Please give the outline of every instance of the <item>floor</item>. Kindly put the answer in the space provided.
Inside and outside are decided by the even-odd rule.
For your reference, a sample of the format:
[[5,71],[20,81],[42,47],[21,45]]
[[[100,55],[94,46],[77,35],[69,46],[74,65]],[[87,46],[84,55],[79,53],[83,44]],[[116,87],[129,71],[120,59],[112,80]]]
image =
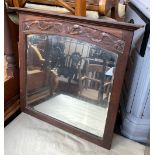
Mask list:
[[106,118],[107,118],[107,112],[108,108],[106,108],[96,105],[77,99],[69,96],[67,95],[61,94],[54,97],[35,106],[34,109],[47,115],[53,117],[66,123],[74,126],[83,130],[91,133],[100,137],[103,137],[104,130]]
[[144,155],[145,150],[145,146],[136,142],[130,140],[121,136],[114,134],[111,150],[108,150],[98,146],[94,144],[84,140],[78,137],[68,133],[49,124],[39,120],[31,116],[24,113],[21,113],[16,119],[7,126],[6,126],[4,131],[5,141],[4,140],[5,144],[4,152],[5,150],[5,155]]

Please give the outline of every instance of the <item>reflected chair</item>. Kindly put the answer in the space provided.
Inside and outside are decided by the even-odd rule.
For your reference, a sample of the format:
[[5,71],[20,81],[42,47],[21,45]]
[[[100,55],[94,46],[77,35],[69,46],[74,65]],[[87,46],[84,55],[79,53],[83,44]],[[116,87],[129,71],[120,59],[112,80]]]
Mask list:
[[37,46],[30,44],[28,48],[27,57],[27,96],[28,94],[27,100],[28,104],[32,102],[37,101],[44,98],[48,97],[48,96],[53,94],[53,91],[57,88],[58,84],[58,79],[57,75],[53,70],[46,68],[46,61],[43,57],[41,53],[41,52]]
[[58,75],[61,75],[59,76],[63,75],[63,78],[64,76],[67,80],[68,84],[74,83],[78,83],[77,82],[78,79],[77,79],[79,67],[81,62],[81,55],[77,52],[73,52],[70,56],[69,54],[65,56],[65,60],[64,65],[59,68],[58,69]]
[[[50,80],[52,84],[54,87],[52,90],[55,91],[60,91],[67,92],[67,94],[70,90],[72,94],[74,91],[77,95],[78,92],[78,89],[76,89],[78,84],[78,77],[77,79],[78,73],[78,69],[80,65],[81,61],[81,57],[80,53],[75,51],[70,53],[65,51],[65,43],[64,43],[57,42],[53,44],[51,51],[50,58],[49,57],[50,63],[51,75],[51,80]],[[52,81],[56,81],[54,82],[52,82]],[[55,87],[56,85],[58,87]],[[54,78],[53,76],[54,74]]]
[[95,101],[98,103],[103,103],[104,101],[108,101],[108,99],[112,82],[112,77],[110,80],[106,80],[106,72],[108,71],[109,67],[105,65],[107,64],[105,62],[104,65],[96,64],[91,64],[90,65],[89,60],[86,60],[85,70],[85,74],[83,75],[82,75],[80,70],[79,69],[80,74],[79,83],[79,96],[86,99],[90,100]]
[[37,46],[30,44],[28,48],[27,57],[27,62],[28,70],[32,70],[36,69],[41,70],[41,69],[43,66],[45,62],[45,60],[42,56],[41,53],[37,47]]
[[57,42],[53,44],[51,51],[51,58],[50,56],[51,64],[51,68],[57,70],[57,73],[59,77],[60,81],[62,81],[66,83],[75,83],[76,80],[77,82],[78,67],[81,61],[81,56],[79,52],[66,53],[65,50],[65,43]]

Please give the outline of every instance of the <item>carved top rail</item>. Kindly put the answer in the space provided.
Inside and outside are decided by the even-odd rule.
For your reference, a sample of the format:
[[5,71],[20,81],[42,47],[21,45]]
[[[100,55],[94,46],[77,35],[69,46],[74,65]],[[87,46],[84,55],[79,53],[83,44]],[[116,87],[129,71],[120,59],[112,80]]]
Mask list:
[[49,20],[51,21],[42,20],[38,20],[34,21],[34,20],[32,21],[27,21],[23,23],[23,28],[24,32],[33,31],[41,31],[55,34],[72,36],[76,37],[76,36],[81,39],[84,40],[94,43],[100,46],[108,49],[113,51],[123,53],[124,48],[125,44],[124,40],[123,40],[120,38],[115,37],[114,35],[101,31],[97,30],[87,27],[82,26],[79,24],[72,24],[74,25],[69,24],[66,22],[59,21],[55,21]]

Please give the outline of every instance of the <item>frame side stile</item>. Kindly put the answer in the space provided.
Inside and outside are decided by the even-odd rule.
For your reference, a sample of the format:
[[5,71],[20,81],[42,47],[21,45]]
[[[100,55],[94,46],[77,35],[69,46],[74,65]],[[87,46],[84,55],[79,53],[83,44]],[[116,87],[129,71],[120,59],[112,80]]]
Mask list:
[[113,95],[116,97],[111,96],[111,104],[110,102],[109,107],[107,117],[105,129],[103,137],[103,139],[109,139],[109,141],[107,141],[107,144],[104,140],[103,143],[103,145],[105,145],[107,149],[110,149],[111,145],[110,141],[112,141],[113,136],[113,132],[118,109],[119,107],[119,101],[123,84],[125,72],[127,64],[127,60],[128,60],[129,53],[131,46],[133,36],[133,32],[127,31],[125,31],[123,37],[126,43],[122,57],[120,57],[119,56],[117,65],[119,69],[120,70],[116,71],[115,76],[117,77],[119,77],[114,79],[114,83],[116,83],[117,84],[113,84],[112,93],[116,94],[118,95]]
[[24,113],[26,106],[26,80],[27,80],[26,76],[27,78],[26,73],[26,45],[27,47],[26,42],[26,37],[24,33],[23,32],[23,22],[25,19],[24,20],[25,15],[22,13],[20,14],[19,15],[19,23],[20,21],[19,26],[20,24],[19,28],[20,32],[19,30],[19,46],[20,62],[20,95],[21,107],[21,111],[23,111]]
[[18,45],[19,53],[19,60],[20,74],[20,103],[21,107],[20,105],[21,111],[24,111],[26,103],[25,104],[24,93],[24,79],[22,71],[23,69],[24,64],[23,63],[23,58],[24,60],[23,53],[23,48],[21,44],[23,44],[22,41],[23,36],[22,31],[22,14],[19,14],[19,41]]

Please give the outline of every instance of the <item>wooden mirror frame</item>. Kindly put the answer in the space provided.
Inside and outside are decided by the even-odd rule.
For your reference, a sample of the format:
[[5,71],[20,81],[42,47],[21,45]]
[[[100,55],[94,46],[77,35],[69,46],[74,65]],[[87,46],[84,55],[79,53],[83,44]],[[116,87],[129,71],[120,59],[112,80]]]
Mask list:
[[[141,26],[138,26],[131,24],[115,22],[109,22],[101,20],[93,20],[83,17],[78,17],[66,15],[59,14],[55,14],[50,12],[40,11],[30,9],[18,8],[9,8],[19,12],[19,46],[20,68],[20,94],[21,110],[26,113],[51,124],[66,131],[105,148],[110,149],[112,140],[114,127],[117,113],[119,104],[119,100],[125,72],[129,53],[133,35],[134,30],[138,29]],[[27,74],[26,67],[26,36],[29,34],[51,34],[71,37],[77,39],[83,40],[113,52],[118,55],[117,64],[115,72],[115,77],[113,83],[112,92],[108,110],[105,128],[103,138],[100,138],[96,136],[65,123],[54,118],[50,117],[31,108],[26,106],[26,78]]]

